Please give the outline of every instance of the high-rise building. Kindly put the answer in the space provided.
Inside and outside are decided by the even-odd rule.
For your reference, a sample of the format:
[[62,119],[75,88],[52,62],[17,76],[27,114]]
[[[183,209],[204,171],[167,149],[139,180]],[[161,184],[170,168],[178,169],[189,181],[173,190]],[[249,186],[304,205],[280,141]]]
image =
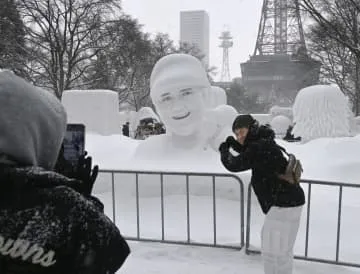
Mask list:
[[205,56],[203,60],[204,65],[209,65],[209,17],[206,11],[200,10],[196,11],[180,11],[180,42],[188,43],[197,47]]

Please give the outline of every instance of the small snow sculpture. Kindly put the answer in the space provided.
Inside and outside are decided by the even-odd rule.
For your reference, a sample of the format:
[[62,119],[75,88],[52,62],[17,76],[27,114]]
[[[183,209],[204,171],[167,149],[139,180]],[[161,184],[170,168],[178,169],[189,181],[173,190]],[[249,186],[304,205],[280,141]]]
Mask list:
[[271,120],[270,125],[277,135],[285,135],[287,130],[292,124],[291,120],[287,117],[282,115],[277,115],[279,116],[276,116]]

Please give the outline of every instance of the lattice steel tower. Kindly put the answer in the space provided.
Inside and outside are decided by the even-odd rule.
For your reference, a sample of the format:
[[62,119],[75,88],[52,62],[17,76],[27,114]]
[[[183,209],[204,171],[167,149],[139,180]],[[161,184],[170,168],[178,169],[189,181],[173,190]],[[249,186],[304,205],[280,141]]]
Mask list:
[[249,92],[258,94],[262,100],[274,104],[281,104],[287,106],[291,105],[298,91],[304,87],[318,83],[321,64],[308,56],[303,31],[298,0],[263,0],[263,4],[260,23],[254,52],[249,61],[241,64],[242,78],[243,84]]
[[301,19],[298,0],[264,0],[257,38],[254,55],[279,54],[294,54],[302,50],[306,55],[306,48],[303,29]]
[[219,38],[221,41],[221,45],[220,43],[219,47],[223,48],[223,53],[222,66],[221,77],[220,81],[223,82],[229,82],[231,81],[229,63],[229,47],[230,49],[233,45],[232,37],[231,36],[230,32],[226,30],[222,32],[220,37]]

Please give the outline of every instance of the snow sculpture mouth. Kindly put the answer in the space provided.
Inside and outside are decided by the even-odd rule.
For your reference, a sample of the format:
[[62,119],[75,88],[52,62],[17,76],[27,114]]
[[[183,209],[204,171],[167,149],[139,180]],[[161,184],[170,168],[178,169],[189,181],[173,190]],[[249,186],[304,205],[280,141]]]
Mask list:
[[190,112],[186,113],[185,115],[179,116],[173,116],[172,118],[175,120],[181,120],[187,118],[190,114]]

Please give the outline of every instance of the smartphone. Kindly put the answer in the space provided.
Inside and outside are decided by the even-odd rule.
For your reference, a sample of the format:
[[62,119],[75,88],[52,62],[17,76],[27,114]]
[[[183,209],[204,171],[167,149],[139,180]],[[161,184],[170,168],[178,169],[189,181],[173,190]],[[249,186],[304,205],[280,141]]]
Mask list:
[[67,127],[66,134],[63,143],[63,156],[64,160],[68,162],[71,166],[76,167],[78,163],[79,157],[84,154],[85,146],[85,125],[81,124],[68,124]]

